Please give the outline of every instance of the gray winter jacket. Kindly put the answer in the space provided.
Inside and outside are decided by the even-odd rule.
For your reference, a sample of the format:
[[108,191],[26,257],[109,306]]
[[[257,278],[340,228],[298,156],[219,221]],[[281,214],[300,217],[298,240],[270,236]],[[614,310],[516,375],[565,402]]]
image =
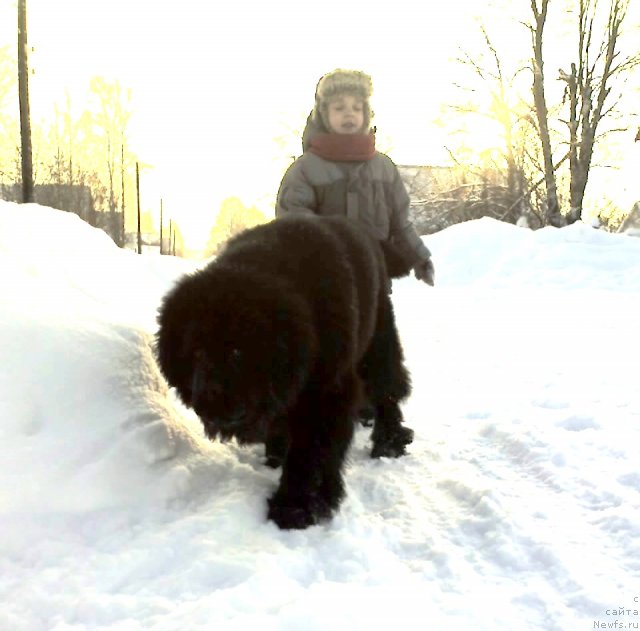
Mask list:
[[305,152],[289,168],[282,180],[277,198],[276,217],[291,213],[312,213],[320,215],[343,215],[354,219],[379,239],[391,241],[413,265],[430,258],[430,252],[419,237],[408,216],[409,198],[396,166],[388,156],[379,152],[370,160],[363,162],[335,162],[327,160],[311,152]]

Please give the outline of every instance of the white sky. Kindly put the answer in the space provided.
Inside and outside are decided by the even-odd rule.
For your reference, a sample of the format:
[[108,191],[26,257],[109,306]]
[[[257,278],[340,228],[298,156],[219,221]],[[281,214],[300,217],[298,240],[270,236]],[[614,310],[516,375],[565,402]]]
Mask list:
[[[31,88],[33,116],[50,114],[53,99],[61,101],[67,88],[80,99],[87,92],[88,78],[94,75],[116,77],[133,88],[135,115],[130,127],[139,158],[156,166],[155,174],[143,174],[143,185],[150,186],[153,179],[164,196],[171,198],[170,189],[191,189],[190,174],[195,174],[197,194],[189,199],[208,227],[221,198],[242,192],[248,201],[274,196],[288,157],[300,151],[300,138],[289,131],[289,145],[281,150],[272,139],[287,133],[287,127],[299,129],[312,105],[316,81],[322,74],[339,66],[364,69],[374,77],[376,121],[383,140],[391,138],[392,156],[399,162],[431,162],[443,159],[442,142],[431,122],[440,107],[439,93],[447,83],[447,63],[459,43],[456,34],[466,27],[471,3],[448,2],[434,8],[422,2],[402,0],[382,7],[373,3],[329,1],[312,5],[297,2],[241,0],[230,3],[190,0],[171,2],[116,0],[108,2],[29,0],[29,40],[33,47]],[[13,38],[13,3],[2,0],[11,25],[2,31]]]
[[370,460],[370,429],[358,428],[345,470],[347,496],[334,520],[301,532],[282,532],[266,520],[266,499],[274,492],[281,472],[264,467],[263,448],[208,442],[196,417],[178,404],[160,377],[150,348],[159,300],[181,273],[194,268],[194,262],[121,250],[104,234],[70,213],[0,201],[0,438],[0,629],[14,631],[147,631],[249,631],[376,631],[383,628],[406,631],[580,631],[639,622],[640,616],[610,614],[612,609],[640,610],[640,477],[637,466],[640,437],[640,336],[636,335],[640,302],[640,239],[592,229],[581,222],[564,229],[527,230],[491,220],[465,222],[426,238],[436,263],[437,285],[432,289],[410,277],[394,284],[394,308],[414,389],[403,410],[416,436],[404,458]]
[[[132,146],[142,161],[155,165],[154,171],[142,174],[143,204],[158,207],[157,197],[163,195],[167,212],[176,216],[187,233],[208,230],[221,199],[241,192],[246,202],[269,209],[289,156],[300,151],[300,138],[289,130],[299,130],[312,104],[316,81],[322,74],[339,66],[363,69],[373,75],[379,141],[397,163],[440,163],[446,160],[447,137],[433,122],[443,102],[452,101],[455,66],[451,61],[461,47],[472,50],[479,33],[474,13],[481,13],[496,43],[515,57],[528,54],[526,30],[506,18],[513,9],[512,3],[497,0],[495,9],[472,0],[455,0],[434,4],[418,0],[400,0],[384,4],[333,0],[313,4],[285,1],[238,0],[227,3],[193,0],[174,2],[146,0],[29,0],[29,40],[35,50],[32,56],[31,100],[34,116],[51,117],[54,101],[62,102],[67,89],[82,110],[90,76],[100,75],[116,79],[133,90],[134,117],[130,125]],[[15,0],[0,0],[0,44],[15,41]],[[468,143],[489,143],[494,133],[490,126],[478,125]],[[289,143],[279,147],[273,139],[285,135]]]

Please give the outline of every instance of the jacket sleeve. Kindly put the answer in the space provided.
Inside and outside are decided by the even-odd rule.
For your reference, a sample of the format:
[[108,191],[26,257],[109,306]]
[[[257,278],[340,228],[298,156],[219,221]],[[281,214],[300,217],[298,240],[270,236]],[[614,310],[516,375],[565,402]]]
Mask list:
[[315,214],[317,207],[317,201],[315,192],[305,175],[304,170],[299,158],[287,170],[281,182],[277,196],[276,207],[276,218],[292,212],[297,213]]
[[431,254],[418,234],[409,217],[409,211],[410,199],[396,166],[394,164],[394,175],[391,192],[392,198],[392,208],[390,220],[390,240],[403,251],[404,255],[415,264],[430,258]]

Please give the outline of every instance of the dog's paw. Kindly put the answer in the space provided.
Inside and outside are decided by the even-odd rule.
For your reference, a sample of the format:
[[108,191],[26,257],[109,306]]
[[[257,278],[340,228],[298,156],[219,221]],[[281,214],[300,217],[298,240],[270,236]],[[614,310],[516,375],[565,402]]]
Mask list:
[[304,501],[296,503],[291,502],[288,498],[281,498],[277,494],[268,500],[268,518],[274,522],[280,529],[303,529],[316,524],[330,517],[332,512],[331,508],[328,503],[323,500],[319,496],[315,496]]
[[376,435],[373,439],[373,448],[371,454],[371,458],[390,457],[399,457],[406,454],[406,445],[410,444],[413,440],[414,434],[413,430],[404,426],[398,426],[396,429],[383,435]]

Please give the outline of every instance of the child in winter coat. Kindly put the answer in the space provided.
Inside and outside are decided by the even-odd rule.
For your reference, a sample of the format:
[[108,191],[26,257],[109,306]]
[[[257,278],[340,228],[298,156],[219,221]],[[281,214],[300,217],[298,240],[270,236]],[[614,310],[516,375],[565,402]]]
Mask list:
[[434,268],[429,251],[418,235],[408,216],[409,198],[396,166],[389,157],[375,150],[375,136],[371,128],[372,113],[369,102],[372,92],[372,82],[370,76],[361,71],[338,69],[323,76],[317,84],[315,106],[308,118],[303,137],[303,154],[289,167],[282,180],[277,198],[276,217],[299,212],[323,215],[342,215],[353,218],[378,238],[392,242],[412,264],[416,278],[430,285],[434,285]]

